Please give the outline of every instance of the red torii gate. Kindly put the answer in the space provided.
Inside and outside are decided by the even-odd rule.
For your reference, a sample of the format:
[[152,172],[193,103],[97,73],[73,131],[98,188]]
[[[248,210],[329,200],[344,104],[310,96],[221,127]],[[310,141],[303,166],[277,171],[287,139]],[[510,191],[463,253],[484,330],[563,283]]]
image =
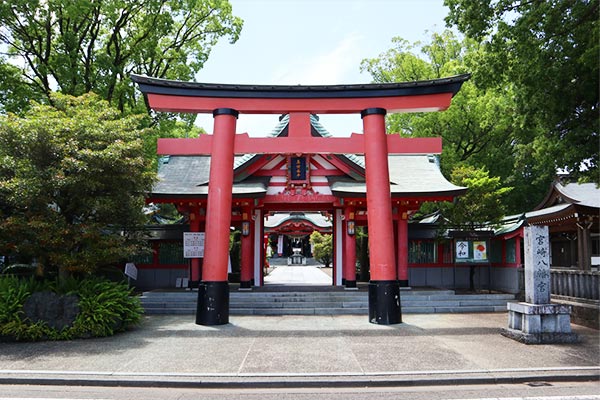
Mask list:
[[[234,154],[315,154],[324,153],[365,155],[365,175],[367,194],[367,216],[369,227],[370,279],[369,288],[369,321],[380,324],[401,323],[400,288],[396,274],[394,236],[387,154],[441,154],[441,138],[403,138],[397,135],[386,135],[385,116],[387,112],[412,112],[441,111],[450,107],[451,99],[470,76],[466,74],[437,80],[383,84],[294,86],[211,84],[175,81],[132,75],[132,80],[138,84],[150,107],[156,111],[188,113],[212,113],[214,118],[214,134],[188,139],[158,139],[158,153],[173,155],[211,155],[206,218],[206,236],[202,280],[199,289],[196,323],[203,325],[216,325],[229,323],[228,251],[231,216]],[[254,114],[290,114],[288,137],[266,138],[251,138],[246,134],[235,135],[236,121],[239,113]],[[353,134],[348,138],[311,137],[310,114],[339,114],[360,113],[363,123],[364,134]]]

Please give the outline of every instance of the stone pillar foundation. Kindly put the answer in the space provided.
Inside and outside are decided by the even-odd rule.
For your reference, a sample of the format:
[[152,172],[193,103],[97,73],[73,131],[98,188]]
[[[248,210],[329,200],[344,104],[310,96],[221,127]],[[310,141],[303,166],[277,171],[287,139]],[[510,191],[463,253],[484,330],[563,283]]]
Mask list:
[[502,335],[526,344],[577,343],[579,339],[576,333],[571,332],[570,318],[571,306],[556,304],[543,304],[539,305],[521,302],[519,303],[508,303],[508,328],[503,328]]

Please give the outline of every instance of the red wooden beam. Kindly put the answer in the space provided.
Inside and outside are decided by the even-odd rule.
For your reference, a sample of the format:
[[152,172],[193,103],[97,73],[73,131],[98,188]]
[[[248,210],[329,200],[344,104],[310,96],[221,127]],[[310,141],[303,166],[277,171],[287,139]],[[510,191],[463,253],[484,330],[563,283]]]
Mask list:
[[[297,153],[310,154],[364,154],[364,138],[362,134],[353,133],[351,137],[345,138],[301,137],[252,138],[246,133],[236,135],[234,147],[234,152],[239,155],[248,154],[293,154]],[[164,155],[211,155],[213,135],[201,135],[197,138],[165,138],[159,139],[157,153]],[[388,154],[440,154],[442,150],[442,139],[438,137],[430,138],[405,138],[398,135],[387,135]]]
[[389,113],[404,112],[426,112],[441,111],[447,109],[450,105],[453,94],[449,93],[428,94],[396,97],[340,98],[313,98],[309,99],[289,98],[224,98],[183,96],[147,93],[148,105],[155,111],[183,113],[210,113],[217,108],[232,108],[243,114],[281,114],[295,112],[307,112],[315,114],[335,114],[358,113],[367,108],[385,108]]

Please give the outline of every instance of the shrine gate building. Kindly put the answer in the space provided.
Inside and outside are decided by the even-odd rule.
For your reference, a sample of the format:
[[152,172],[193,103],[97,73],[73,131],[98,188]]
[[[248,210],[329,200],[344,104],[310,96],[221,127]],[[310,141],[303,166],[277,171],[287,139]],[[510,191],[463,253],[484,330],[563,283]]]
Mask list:
[[[191,232],[206,232],[204,259],[191,259],[190,280],[199,287],[196,323],[204,325],[228,324],[229,312],[228,258],[230,225],[238,227],[242,233],[240,279],[242,288],[262,285],[264,256],[264,217],[275,212],[322,212],[331,216],[334,246],[333,269],[333,285],[356,287],[356,251],[354,226],[368,225],[370,268],[369,299],[369,320],[374,323],[393,324],[401,322],[399,286],[408,286],[408,217],[426,201],[451,201],[466,190],[447,181],[440,172],[436,155],[442,153],[441,138],[403,138],[398,135],[386,135],[385,116],[387,112],[444,111],[469,75],[426,81],[385,84],[314,86],[278,86],[211,84],[173,81],[134,75],[132,79],[138,84],[150,107],[157,111],[203,113],[212,113],[214,117],[214,134],[185,139],[158,139],[158,153],[164,155],[159,168],[159,180],[151,195],[151,202],[173,203],[187,218]],[[281,114],[280,122],[269,137],[251,138],[246,134],[236,134],[236,120],[240,114]],[[320,123],[317,114],[361,114],[364,133],[342,138],[331,136]]]

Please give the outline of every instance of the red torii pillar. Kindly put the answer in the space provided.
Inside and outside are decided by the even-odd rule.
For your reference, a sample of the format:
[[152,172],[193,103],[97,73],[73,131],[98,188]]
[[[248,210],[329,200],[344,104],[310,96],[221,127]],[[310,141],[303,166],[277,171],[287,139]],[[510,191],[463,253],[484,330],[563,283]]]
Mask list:
[[214,123],[214,138],[212,142],[211,157],[207,205],[205,245],[202,279],[199,289],[196,323],[203,325],[220,325],[229,323],[229,296],[228,273],[229,240],[231,217],[235,131],[238,111],[228,108],[220,108],[213,111]]
[[367,207],[367,218],[369,230],[370,275],[369,292],[369,320],[374,323],[383,324],[395,324],[401,322],[400,294],[399,286],[396,276],[395,252],[391,199],[389,176],[388,155],[385,125],[385,118],[386,110],[381,108],[370,108],[362,111],[365,145],[365,168]]

